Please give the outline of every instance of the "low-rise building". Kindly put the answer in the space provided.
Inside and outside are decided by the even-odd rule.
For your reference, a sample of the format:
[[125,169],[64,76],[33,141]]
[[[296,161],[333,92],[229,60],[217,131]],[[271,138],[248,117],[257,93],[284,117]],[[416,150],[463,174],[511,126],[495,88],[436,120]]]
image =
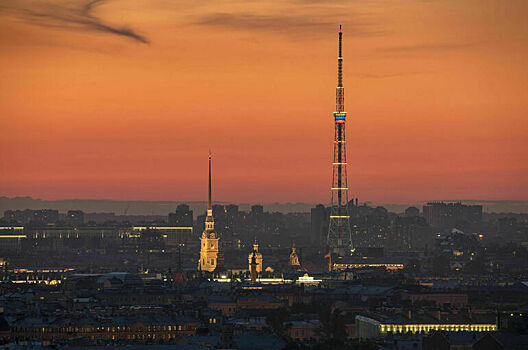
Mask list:
[[482,317],[470,319],[460,315],[448,315],[451,317],[436,317],[426,314],[408,317],[400,315],[387,316],[383,315],[374,315],[360,315],[356,316],[356,334],[358,338],[364,339],[385,336],[389,334],[408,333],[428,333],[432,331],[467,332],[482,332],[497,331],[497,326],[492,315],[485,315],[489,317]]

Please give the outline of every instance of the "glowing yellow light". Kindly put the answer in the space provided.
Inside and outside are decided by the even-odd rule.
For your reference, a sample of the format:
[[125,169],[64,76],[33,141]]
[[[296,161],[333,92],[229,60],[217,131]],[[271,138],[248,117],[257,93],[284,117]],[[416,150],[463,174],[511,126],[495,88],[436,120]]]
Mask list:
[[148,229],[157,230],[192,230],[192,227],[172,227],[166,226],[168,227],[160,226],[136,226],[138,227],[133,227],[133,230],[138,230],[140,231]]

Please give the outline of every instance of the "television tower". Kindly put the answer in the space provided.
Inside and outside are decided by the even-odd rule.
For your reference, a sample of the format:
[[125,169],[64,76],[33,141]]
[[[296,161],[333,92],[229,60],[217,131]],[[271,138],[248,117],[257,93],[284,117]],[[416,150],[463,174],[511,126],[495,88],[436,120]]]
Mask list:
[[345,131],[346,113],[344,110],[344,92],[342,72],[343,67],[342,46],[342,32],[340,24],[339,37],[338,64],[338,82],[336,90],[336,111],[333,113],[335,125],[334,150],[334,156],[332,165],[333,173],[331,193],[331,209],[327,242],[331,252],[341,255],[348,255],[352,249],[350,219],[348,207],[348,194],[346,164],[346,154]]

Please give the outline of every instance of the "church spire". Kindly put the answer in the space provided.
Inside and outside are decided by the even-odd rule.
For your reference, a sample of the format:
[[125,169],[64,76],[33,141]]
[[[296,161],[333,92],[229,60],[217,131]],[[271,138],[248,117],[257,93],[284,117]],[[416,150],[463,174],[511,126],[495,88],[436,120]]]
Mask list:
[[214,231],[214,220],[212,210],[212,195],[211,174],[211,151],[209,151],[209,165],[208,186],[208,200],[207,215],[205,223],[205,230],[208,234]]
[[209,151],[209,170],[208,195],[208,211],[211,210],[212,212],[212,196],[211,191],[212,193],[211,184],[211,151]]
[[201,247],[200,252],[200,259],[198,263],[198,269],[201,271],[206,271],[213,272],[218,268],[222,268],[223,264],[223,255],[220,251],[219,240],[220,238],[214,230],[214,221],[212,209],[212,187],[211,168],[212,159],[211,152],[209,152],[208,196],[207,215],[205,221],[205,228],[200,239],[200,243]]

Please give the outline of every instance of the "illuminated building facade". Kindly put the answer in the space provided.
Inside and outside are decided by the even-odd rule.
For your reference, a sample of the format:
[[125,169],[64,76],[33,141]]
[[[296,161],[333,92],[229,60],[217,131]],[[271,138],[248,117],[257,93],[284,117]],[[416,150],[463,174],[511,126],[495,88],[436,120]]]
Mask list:
[[10,251],[15,252],[20,252],[22,245],[22,240],[27,239],[27,235],[24,232],[24,226],[6,226],[4,227],[0,227],[0,252],[6,252]]
[[432,331],[463,332],[484,332],[497,331],[498,326],[494,323],[486,323],[468,322],[461,323],[451,322],[447,323],[441,322],[430,323],[414,322],[403,323],[395,322],[385,322],[369,317],[358,315],[355,320],[356,322],[356,336],[361,339],[374,338],[390,334],[401,333],[428,333]]
[[300,268],[300,263],[299,258],[296,252],[295,244],[293,244],[291,253],[289,257],[289,265],[294,268]]
[[370,268],[383,268],[390,271],[401,270],[405,267],[403,263],[381,262],[367,262],[369,261],[361,262],[362,261],[354,262],[341,262],[339,261],[332,264],[332,270],[338,271],[341,270],[355,269]]
[[219,256],[219,238],[217,234],[214,230],[214,221],[212,208],[211,181],[211,154],[209,154],[209,176],[208,199],[208,203],[207,214],[205,222],[205,228],[202,234],[201,241],[200,258],[198,264],[198,269],[201,271],[207,271],[212,272],[217,268]]
[[263,259],[262,255],[259,251],[259,246],[255,238],[255,242],[253,246],[253,251],[249,254],[248,258],[249,268],[251,269],[252,260],[254,259],[256,264],[256,270],[257,274],[262,272],[263,263]]
[[44,323],[34,324],[34,321],[22,319],[15,324],[11,332],[13,338],[20,340],[31,340],[36,339],[54,341],[71,339],[75,337],[89,339],[98,339],[106,341],[132,341],[142,343],[162,340],[169,341],[179,339],[183,335],[192,336],[196,334],[196,330],[200,325],[198,321],[189,319],[189,320],[182,318],[182,320],[158,317],[144,317],[139,321],[134,321],[138,318],[126,317],[115,318],[110,324],[93,319],[84,318],[82,326],[77,319],[67,319],[60,322],[49,321]]
[[344,110],[344,91],[342,75],[342,65],[343,61],[342,52],[342,32],[340,26],[339,36],[338,71],[338,84],[336,90],[336,111],[333,113],[335,125],[333,172],[331,192],[331,208],[327,243],[331,251],[340,255],[348,255],[352,247],[350,223],[350,218],[348,208],[348,189],[347,185],[345,129],[346,113]]

